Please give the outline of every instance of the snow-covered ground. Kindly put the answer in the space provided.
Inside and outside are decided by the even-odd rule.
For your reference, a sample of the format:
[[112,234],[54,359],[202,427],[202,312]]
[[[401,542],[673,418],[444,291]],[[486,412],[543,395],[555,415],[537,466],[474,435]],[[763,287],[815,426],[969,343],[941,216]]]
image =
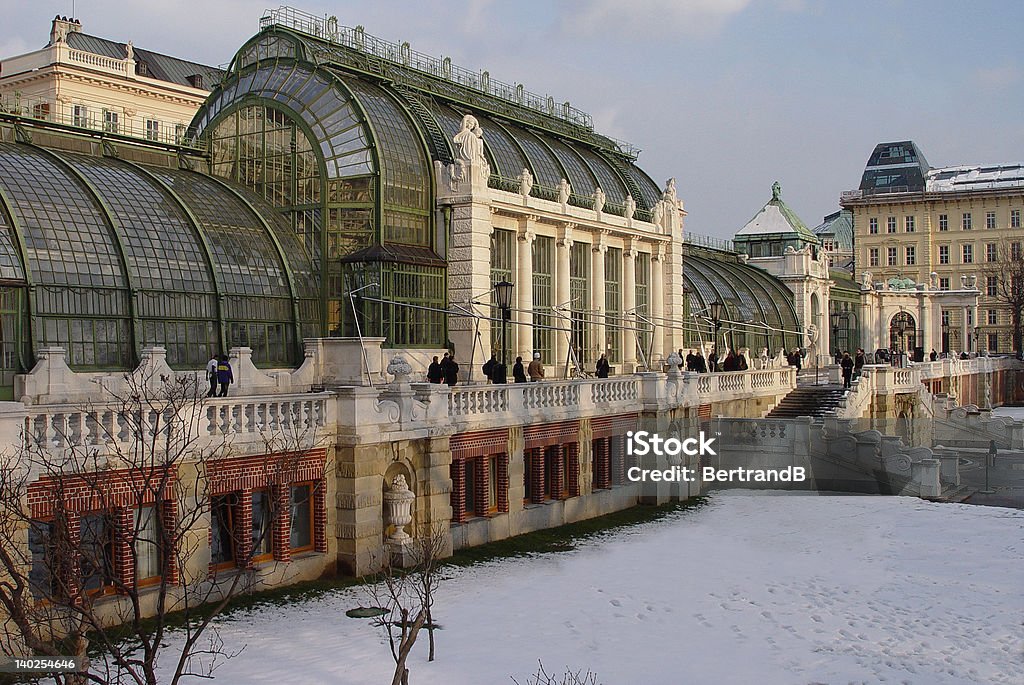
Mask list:
[[[452,571],[438,593],[434,615],[439,624],[437,661],[426,662],[426,634],[421,637],[410,660],[411,682],[417,685],[497,685],[526,680],[541,659],[550,672],[567,666],[594,670],[605,685],[879,683],[1020,685],[1021,681],[1024,602],[1024,511],[927,502],[909,498],[732,493],[715,494],[706,507],[590,540],[571,552],[494,562]],[[220,621],[226,649],[246,649],[215,672],[217,683],[389,683],[393,665],[383,633],[366,619],[347,618],[344,611],[369,603],[365,589],[352,588],[286,607],[265,607]]]

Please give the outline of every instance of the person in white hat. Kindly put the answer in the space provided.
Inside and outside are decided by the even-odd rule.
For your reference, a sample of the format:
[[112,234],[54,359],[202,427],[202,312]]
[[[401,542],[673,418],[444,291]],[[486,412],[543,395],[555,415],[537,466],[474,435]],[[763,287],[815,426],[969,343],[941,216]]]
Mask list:
[[541,360],[541,356],[539,352],[535,352],[533,355],[533,360],[529,365],[527,370],[531,381],[541,381],[544,377],[544,369]]

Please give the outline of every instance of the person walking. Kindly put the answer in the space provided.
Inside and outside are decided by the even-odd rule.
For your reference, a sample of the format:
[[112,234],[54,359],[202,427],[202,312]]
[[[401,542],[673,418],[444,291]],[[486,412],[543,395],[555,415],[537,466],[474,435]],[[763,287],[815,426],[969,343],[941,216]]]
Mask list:
[[849,355],[848,351],[844,351],[840,363],[842,371],[843,385],[844,389],[849,389],[851,386],[853,371],[855,364],[854,360]]
[[446,384],[451,387],[457,384],[459,367],[454,358],[454,355],[446,355],[441,364],[442,368],[443,379]]
[[213,354],[206,365],[206,373],[207,379],[210,384],[209,390],[206,396],[208,397],[212,397],[216,396],[218,388],[218,378],[217,369],[219,362],[219,355]]
[[610,365],[606,357],[606,354],[602,354],[596,364],[596,376],[599,378],[608,378],[610,369]]
[[527,382],[527,378],[521,356],[517,356],[513,368],[513,377],[515,383],[523,383]]
[[434,356],[432,361],[427,370],[427,378],[430,383],[436,384],[440,384],[443,378],[443,372],[437,356]]
[[219,397],[226,397],[228,394],[228,387],[233,381],[233,375],[228,355],[221,355],[217,367],[217,377],[220,387]]
[[543,380],[544,376],[544,369],[541,360],[541,356],[539,352],[535,352],[532,360],[527,369],[530,380],[535,382]]
[[706,373],[708,369],[706,361],[701,351],[699,349],[695,356],[695,371],[698,373]]
[[865,353],[863,348],[858,348],[854,360],[854,370],[855,376],[859,378],[861,376],[863,367],[866,362]]
[[717,354],[714,347],[712,348],[707,359],[709,371],[713,373],[718,371],[718,359]]

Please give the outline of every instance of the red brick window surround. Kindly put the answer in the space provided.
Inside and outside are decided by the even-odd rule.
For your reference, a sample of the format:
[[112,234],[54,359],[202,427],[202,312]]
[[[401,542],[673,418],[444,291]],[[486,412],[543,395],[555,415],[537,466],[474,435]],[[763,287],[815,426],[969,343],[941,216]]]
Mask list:
[[[636,430],[638,425],[638,417],[635,413],[611,416],[598,417],[591,420],[592,438],[591,444],[592,454],[592,488],[603,489],[626,484],[626,471],[628,467],[625,451],[625,436],[627,432]],[[699,417],[707,407],[708,418],[710,415],[710,405],[705,405],[699,408]]]
[[271,561],[289,562],[294,555],[310,552],[323,553],[327,552],[325,475],[326,451],[321,449],[305,452],[291,452],[222,459],[208,465],[208,478],[211,490],[210,571],[214,572],[243,566],[249,568]]
[[452,484],[450,497],[453,524],[460,524],[473,517],[488,517],[508,512],[508,489],[509,485],[508,470],[508,429],[496,429],[456,435],[449,442],[453,460],[450,469]]
[[172,585],[178,582],[179,574],[173,549],[163,549],[168,539],[174,540],[178,515],[174,493],[176,470],[172,469],[122,470],[91,474],[46,475],[28,487],[28,504],[33,520],[29,529],[30,581],[32,593],[39,599],[58,595],[68,598],[115,593],[128,588],[157,584],[163,579]]

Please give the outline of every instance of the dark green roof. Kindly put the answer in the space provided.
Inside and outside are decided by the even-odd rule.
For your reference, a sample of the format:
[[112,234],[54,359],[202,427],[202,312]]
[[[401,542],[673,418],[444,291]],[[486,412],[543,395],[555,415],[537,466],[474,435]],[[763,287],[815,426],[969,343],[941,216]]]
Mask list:
[[814,233],[819,236],[832,236],[840,249],[852,249],[853,243],[853,216],[851,211],[845,209],[829,215],[824,218],[822,223],[813,229]]
[[[219,83],[224,73],[221,69],[162,54],[133,46],[134,56],[137,63],[145,65],[145,72],[140,74],[151,78],[184,86],[193,86],[188,77],[198,74],[202,79],[201,88],[210,89]],[[70,32],[67,38],[68,44],[75,49],[121,60],[126,58],[126,44],[78,32]]]

